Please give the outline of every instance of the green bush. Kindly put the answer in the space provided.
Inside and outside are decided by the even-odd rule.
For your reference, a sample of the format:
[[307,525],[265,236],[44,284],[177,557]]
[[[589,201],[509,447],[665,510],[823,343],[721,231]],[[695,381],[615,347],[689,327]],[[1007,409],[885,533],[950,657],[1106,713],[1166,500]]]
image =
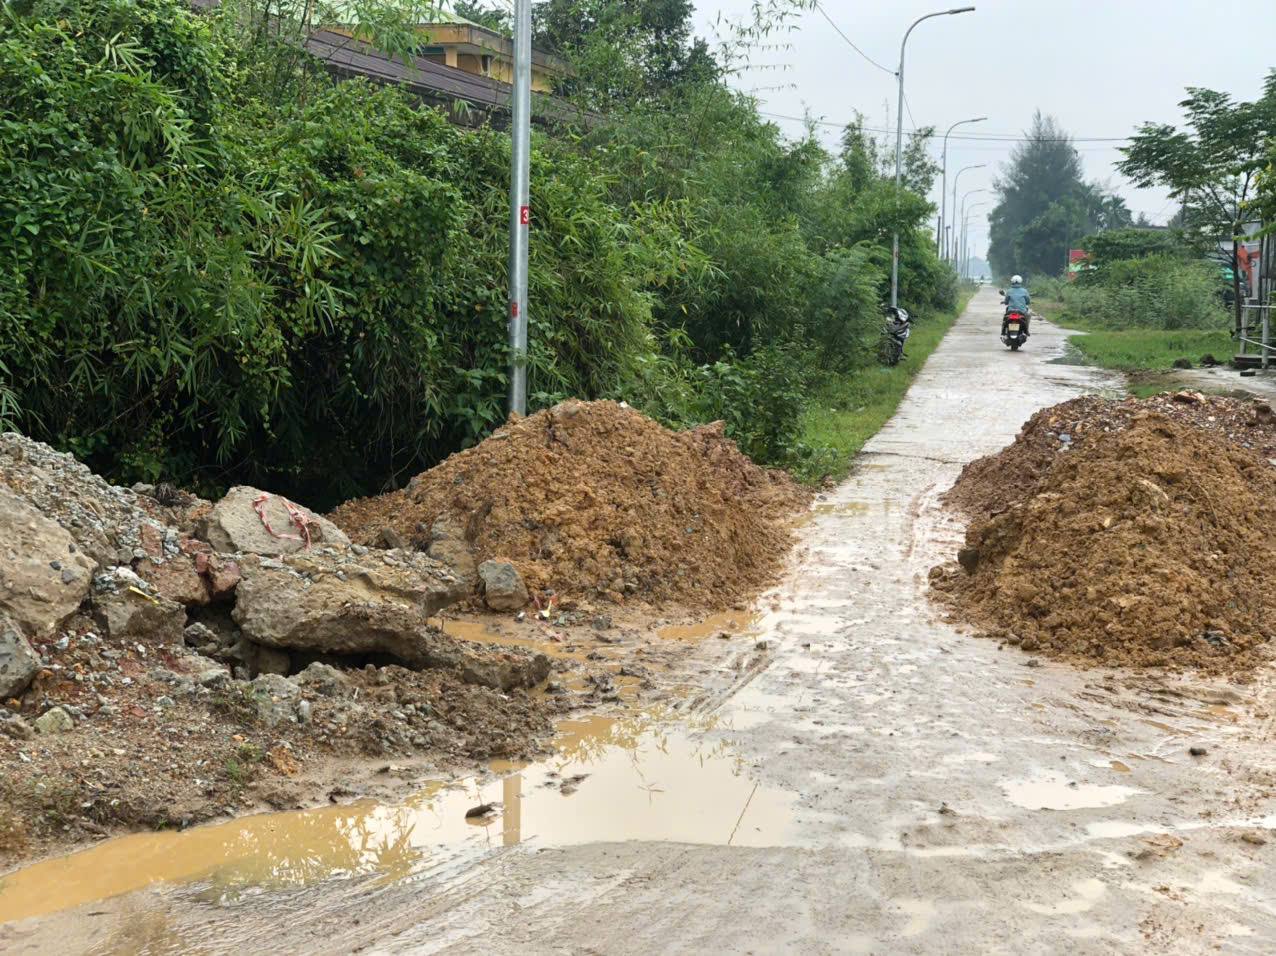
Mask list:
[[1143,328],[1164,330],[1226,328],[1229,320],[1221,297],[1216,271],[1207,263],[1187,261],[1171,256],[1158,255],[1139,259],[1110,261],[1103,270],[1090,273],[1063,287],[1063,301],[1068,315],[1095,327],[1109,329]]

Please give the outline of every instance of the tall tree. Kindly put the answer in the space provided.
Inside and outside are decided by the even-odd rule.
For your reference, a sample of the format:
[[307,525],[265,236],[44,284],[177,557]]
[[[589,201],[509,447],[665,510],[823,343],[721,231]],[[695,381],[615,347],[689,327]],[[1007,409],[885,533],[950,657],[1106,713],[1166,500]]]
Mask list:
[[1181,201],[1185,227],[1206,239],[1231,245],[1235,329],[1239,335],[1243,324],[1238,257],[1243,227],[1253,212],[1248,207],[1268,159],[1265,151],[1276,137],[1276,69],[1266,79],[1263,96],[1252,102],[1237,102],[1228,94],[1202,88],[1189,88],[1187,98],[1180,102],[1187,123],[1181,130],[1169,124],[1145,123],[1133,137],[1118,168],[1141,187],[1165,187]]
[[989,257],[993,269],[1002,274],[1058,274],[1065,266],[1070,245],[1094,230],[1127,226],[1133,218],[1122,200],[1083,180],[1081,160],[1068,134],[1054,118],[1037,111],[1024,141],[1016,145],[1009,162],[995,186],[1000,199],[990,215]]
[[577,77],[565,82],[563,92],[591,94],[600,106],[608,101],[658,95],[689,81],[710,79],[718,75],[718,67],[705,41],[692,35],[691,20],[694,8],[691,0],[543,0],[535,10],[536,43],[577,63]]

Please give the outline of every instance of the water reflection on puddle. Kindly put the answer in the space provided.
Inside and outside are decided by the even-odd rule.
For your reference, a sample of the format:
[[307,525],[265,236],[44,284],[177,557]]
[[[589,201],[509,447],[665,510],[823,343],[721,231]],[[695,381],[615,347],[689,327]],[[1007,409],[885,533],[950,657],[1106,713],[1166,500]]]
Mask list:
[[[139,834],[110,840],[74,855],[35,864],[0,879],[0,922],[40,915],[164,883],[206,882],[222,895],[253,888],[276,888],[353,875],[372,875],[395,881],[446,859],[529,842],[541,847],[630,840],[661,840],[702,844],[759,846],[788,844],[796,795],[757,785],[729,743],[699,741],[691,730],[664,725],[656,714],[619,718],[594,717],[564,722],[554,758],[528,766],[494,765],[498,775],[484,783],[430,784],[400,805],[371,801],[298,812],[261,815],[177,833]],[[494,804],[491,815],[467,821],[466,812],[480,804]]]

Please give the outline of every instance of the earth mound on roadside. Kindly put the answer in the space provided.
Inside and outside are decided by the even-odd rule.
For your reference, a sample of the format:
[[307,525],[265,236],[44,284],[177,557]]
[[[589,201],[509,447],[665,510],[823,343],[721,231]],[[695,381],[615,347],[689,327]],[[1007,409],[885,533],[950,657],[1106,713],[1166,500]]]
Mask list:
[[787,475],[756,466],[725,436],[721,424],[675,433],[627,406],[611,402],[570,401],[506,425],[477,446],[461,452],[413,479],[405,489],[344,504],[329,516],[355,543],[373,544],[389,531],[425,549],[440,525],[460,530],[476,560],[511,560],[533,591],[553,590],[556,594],[677,603],[689,607],[723,607],[751,596],[774,579],[791,544],[790,519],[808,497]]
[[[985,461],[977,475],[1001,491],[1002,511],[975,518],[958,558],[962,570],[946,566],[932,571],[933,586],[961,619],[1025,649],[1090,664],[1196,668],[1216,674],[1249,671],[1268,657],[1267,643],[1276,624],[1276,544],[1270,532],[1276,519],[1276,469],[1252,450],[1241,447],[1222,429],[1206,429],[1160,412],[1116,402],[1125,421],[1084,429],[1065,454],[1053,453],[1047,464],[1037,438],[1095,400],[1080,400],[1038,414],[1011,448]],[[974,475],[966,474],[960,499],[969,502],[993,501],[973,493]],[[1006,507],[1005,489],[1019,489]],[[1007,485],[1008,475],[1023,479]]]
[[1000,452],[969,463],[945,498],[945,502],[979,519],[1002,509],[1008,501],[1021,499],[1036,492],[1059,453],[1079,451],[1096,437],[1108,436],[1127,428],[1136,417],[1149,413],[1160,414],[1173,421],[1212,433],[1243,449],[1250,449],[1265,458],[1276,458],[1276,413],[1264,402],[1183,391],[1145,398],[1108,399],[1087,395],[1039,411],[1027,421],[1014,442]]

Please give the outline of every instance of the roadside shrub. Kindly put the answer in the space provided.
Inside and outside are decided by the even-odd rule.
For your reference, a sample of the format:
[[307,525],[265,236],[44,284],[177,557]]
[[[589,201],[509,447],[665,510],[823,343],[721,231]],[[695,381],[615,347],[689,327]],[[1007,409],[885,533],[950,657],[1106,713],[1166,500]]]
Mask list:
[[1093,326],[1109,329],[1143,328],[1164,330],[1226,328],[1228,320],[1215,270],[1205,263],[1158,255],[1139,259],[1111,261],[1099,272],[1087,273],[1075,282],[1063,285],[1063,299],[1068,313]]
[[698,368],[695,380],[694,418],[700,423],[723,420],[728,434],[745,454],[757,461],[776,465],[791,464],[804,453],[800,445],[803,414],[812,377],[801,347],[790,344],[775,344],[759,348],[741,360],[728,352],[722,359]]

